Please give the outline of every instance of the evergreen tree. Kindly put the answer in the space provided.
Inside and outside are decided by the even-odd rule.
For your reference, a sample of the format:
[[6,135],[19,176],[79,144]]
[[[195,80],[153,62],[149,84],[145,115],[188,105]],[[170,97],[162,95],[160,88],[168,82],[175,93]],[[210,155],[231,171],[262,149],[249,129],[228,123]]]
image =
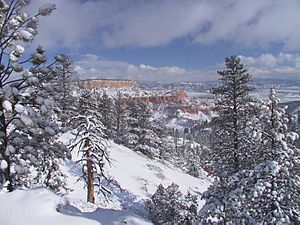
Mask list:
[[56,102],[57,106],[56,110],[59,118],[58,119],[62,122],[62,126],[66,126],[67,124],[66,123],[68,119],[72,116],[72,112],[75,110],[74,105],[75,98],[72,94],[72,92],[75,88],[73,84],[72,78],[72,73],[73,73],[70,60],[69,57],[63,54],[59,54],[59,55],[55,57],[57,62],[54,67],[54,71],[56,74],[56,79],[54,79],[51,83],[51,88],[56,89],[56,93],[58,93],[54,98]]
[[250,77],[245,66],[241,63],[239,58],[235,56],[225,58],[225,62],[226,70],[218,71],[220,86],[211,90],[216,98],[216,106],[219,116],[213,122],[213,129],[212,133],[214,134],[213,143],[211,147],[210,157],[213,164],[213,170],[214,182],[203,196],[206,201],[205,205],[202,210],[202,219],[203,223],[210,222],[210,217],[216,217],[220,223],[238,223],[239,219],[238,210],[238,206],[230,194],[236,189],[236,185],[238,177],[235,176],[239,171],[250,167],[251,150],[253,147],[251,142],[249,142],[249,136],[246,131],[247,124],[256,111],[252,100],[248,93],[254,89],[248,84]]
[[[0,37],[0,119],[0,159],[1,163],[0,174],[0,186],[5,185],[8,191],[12,191],[18,187],[28,187],[32,186],[33,180],[38,178],[45,177],[43,181],[39,180],[42,184],[52,186],[55,182],[64,178],[56,167],[57,174],[51,168],[59,158],[63,158],[68,155],[67,150],[64,146],[56,141],[55,135],[58,131],[56,124],[52,120],[52,110],[53,94],[47,88],[47,83],[54,78],[52,66],[55,62],[47,66],[43,48],[39,46],[34,54],[25,60],[23,55],[25,50],[23,46],[21,46],[22,42],[28,42],[32,41],[37,33],[37,29],[38,19],[42,16],[47,16],[55,9],[54,5],[48,4],[40,8],[37,15],[31,16],[23,10],[31,1],[23,1],[13,0],[7,5],[4,0],[0,2],[0,22],[1,26]],[[48,163],[44,163],[46,158],[48,158]],[[30,172],[34,169],[37,174]]]
[[226,70],[218,71],[220,86],[212,90],[212,92],[216,98],[216,109],[219,115],[219,117],[214,121],[213,128],[213,132],[216,137],[212,147],[214,156],[213,161],[216,162],[222,159],[222,168],[226,167],[225,172],[229,175],[234,174],[247,165],[248,158],[246,157],[249,150],[249,143],[247,143],[248,135],[246,132],[247,123],[255,113],[257,109],[253,106],[254,100],[249,96],[249,92],[254,90],[253,87],[249,86],[250,76],[247,72],[247,70],[244,65],[240,63],[240,59],[234,55],[225,59]]
[[114,111],[113,109],[115,120],[115,135],[114,139],[116,143],[122,144],[126,143],[125,142],[127,131],[127,122],[126,118],[127,116],[127,112],[125,104],[125,100],[121,93],[119,92],[118,91],[117,96],[114,102]]
[[87,188],[87,201],[93,203],[95,202],[94,191],[95,186],[97,186],[100,192],[105,196],[110,192],[104,185],[104,181],[109,181],[109,179],[106,175],[104,169],[104,163],[110,163],[107,148],[106,138],[104,130],[105,129],[100,119],[101,117],[98,112],[95,104],[93,104],[95,100],[89,91],[84,91],[80,97],[79,102],[80,108],[78,109],[77,116],[71,118],[70,123],[76,128],[77,132],[74,142],[70,146],[71,151],[77,148],[78,152],[81,156],[81,159],[77,162],[82,164],[82,175],[80,178],[86,182]]
[[152,123],[150,120],[152,114],[149,106],[142,102],[131,99],[127,103],[128,116],[127,119],[128,130],[127,137],[127,146],[146,155],[150,157],[155,157],[159,155],[159,139],[157,135],[153,130]]
[[188,225],[192,225],[198,218],[198,207],[197,196],[193,195],[189,192],[188,193],[188,194],[184,196],[183,207],[184,211],[182,213],[183,220],[183,224]]
[[153,223],[158,225],[165,224],[163,225],[172,224],[177,224],[190,225],[197,220],[197,210],[198,206],[197,202],[197,198],[189,193],[185,197],[179,190],[179,186],[173,183],[165,189],[161,184],[160,184],[156,192],[151,196],[151,200],[147,201],[146,205],[149,211],[149,216]]
[[98,109],[100,113],[101,117],[101,121],[104,126],[106,129],[105,133],[108,139],[112,139],[115,135],[115,122],[113,102],[111,98],[105,93],[100,97],[100,98],[98,102]]
[[300,152],[293,144],[298,137],[298,135],[288,129],[289,119],[284,109],[278,107],[278,101],[275,90],[271,89],[269,100],[265,107],[261,107],[262,111],[259,121],[259,129],[255,129],[255,134],[258,138],[261,144],[257,149],[256,159],[256,163],[253,169],[242,171],[240,175],[241,180],[238,184],[242,192],[237,194],[244,197],[242,199],[239,197],[244,206],[242,212],[245,218],[250,218],[253,224],[298,224],[300,221],[300,207],[299,202],[300,192],[298,186],[300,182],[299,174],[300,162]]
[[138,126],[139,128],[139,119],[138,121],[139,116],[138,111],[137,104],[134,99],[130,98],[126,100],[126,107],[127,117],[126,121],[127,127],[126,135],[126,139],[124,139],[125,143],[124,142],[125,146],[126,146],[132,149],[136,146],[138,145],[139,131]]
[[180,131],[176,128],[175,127],[173,134],[174,143],[175,153],[176,154],[178,155],[180,150],[179,151],[180,147],[179,141],[180,135]]

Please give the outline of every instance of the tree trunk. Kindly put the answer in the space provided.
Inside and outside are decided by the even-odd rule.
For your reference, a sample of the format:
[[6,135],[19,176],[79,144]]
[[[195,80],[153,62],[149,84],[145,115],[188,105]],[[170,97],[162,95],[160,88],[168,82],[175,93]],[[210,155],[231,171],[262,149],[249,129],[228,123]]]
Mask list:
[[91,159],[90,161],[90,157],[92,149],[90,144],[89,140],[86,140],[85,146],[86,146],[88,150],[87,151],[87,170],[88,180],[87,189],[88,187],[87,194],[87,201],[91,203],[93,203],[95,202],[94,193],[94,185],[93,168],[93,163]]

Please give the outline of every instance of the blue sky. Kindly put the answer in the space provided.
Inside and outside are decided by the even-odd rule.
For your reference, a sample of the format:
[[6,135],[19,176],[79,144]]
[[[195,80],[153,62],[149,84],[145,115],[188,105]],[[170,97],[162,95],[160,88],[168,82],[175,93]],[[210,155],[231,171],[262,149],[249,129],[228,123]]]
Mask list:
[[[81,78],[112,78],[160,80],[197,81],[217,79],[216,70],[221,68],[225,57],[231,55],[239,55],[248,67],[251,74],[258,78],[285,78],[300,79],[300,0],[149,0],[51,0],[57,5],[57,9],[50,17],[44,18],[40,21],[39,35],[33,44],[39,43],[49,49],[49,53],[64,52],[70,55],[73,60],[77,76]],[[47,2],[46,0],[33,0],[30,11]]]

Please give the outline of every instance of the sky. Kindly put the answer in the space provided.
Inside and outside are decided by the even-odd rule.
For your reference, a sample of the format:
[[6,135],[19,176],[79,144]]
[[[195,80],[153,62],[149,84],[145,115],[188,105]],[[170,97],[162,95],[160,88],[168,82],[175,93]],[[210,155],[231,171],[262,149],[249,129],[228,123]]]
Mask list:
[[42,5],[49,2],[56,4],[57,9],[50,16],[41,19],[39,25],[39,33],[33,45],[41,44],[47,49],[49,54],[64,53],[71,57],[76,75],[79,79],[94,78],[103,78],[178,81],[200,81],[213,80],[217,78],[217,70],[223,69],[224,58],[231,55],[238,55],[249,70],[250,74],[255,78],[294,79],[300,79],[300,0],[33,0],[28,11],[32,13]]

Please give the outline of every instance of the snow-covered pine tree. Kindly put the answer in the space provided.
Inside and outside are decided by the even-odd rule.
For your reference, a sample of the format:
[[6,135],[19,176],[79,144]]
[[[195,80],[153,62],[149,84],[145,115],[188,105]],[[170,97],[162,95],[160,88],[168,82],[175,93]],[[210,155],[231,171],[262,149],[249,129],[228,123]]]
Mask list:
[[266,105],[261,107],[261,114],[259,118],[259,129],[255,129],[255,135],[261,143],[257,148],[256,161],[252,169],[242,171],[240,175],[241,180],[238,184],[239,190],[243,190],[238,194],[243,205],[243,210],[241,210],[248,224],[251,222],[254,224],[300,224],[300,206],[299,202],[300,194],[299,188],[300,180],[299,174],[300,162],[300,151],[292,144],[299,136],[288,128],[289,118],[284,108],[278,108],[279,101],[277,97],[274,89],[271,89],[269,100]]
[[174,143],[175,153],[176,154],[178,155],[180,151],[180,143],[179,145],[180,132],[176,127],[173,131],[173,139]]
[[254,89],[248,84],[250,77],[245,67],[237,56],[232,56],[225,59],[226,70],[218,71],[220,86],[211,90],[216,98],[216,109],[219,115],[212,123],[212,132],[214,136],[209,158],[211,159],[213,166],[213,172],[214,182],[208,189],[203,196],[206,201],[201,213],[203,223],[210,223],[209,218],[216,217],[220,223],[237,223],[238,216],[236,213],[235,205],[231,203],[231,192],[235,190],[237,181],[234,175],[241,170],[252,166],[248,163],[251,156],[252,143],[249,142],[249,136],[246,132],[247,123],[256,111],[252,100],[248,93]]
[[184,196],[183,207],[184,211],[181,214],[184,219],[182,224],[186,225],[190,225],[194,224],[195,220],[196,222],[198,218],[198,206],[197,197],[196,195],[192,195],[189,191],[188,194]]
[[146,201],[146,206],[149,212],[149,216],[153,223],[157,225],[168,224],[179,224],[190,225],[197,220],[197,210],[198,206],[197,201],[197,197],[192,195],[189,193],[185,196],[181,193],[177,184],[173,183],[165,189],[160,183],[157,190],[151,197],[151,200]]
[[128,129],[126,144],[129,147],[146,155],[150,157],[155,157],[159,155],[159,143],[160,141],[158,136],[153,130],[151,118],[151,110],[147,104],[137,100],[130,99],[126,102],[127,106],[127,110],[128,114],[127,121],[127,131]]
[[166,206],[170,207],[169,202],[169,198],[168,194],[162,184],[161,183],[158,187],[158,188],[155,193],[151,196],[151,200],[149,200],[146,202],[146,206],[149,212],[149,216],[152,221],[155,224],[162,224],[167,222],[172,219],[170,218],[169,218],[165,215],[168,210],[166,207]]
[[95,202],[94,193],[94,188],[98,187],[99,192],[101,192],[105,197],[110,191],[105,187],[104,182],[109,181],[109,179],[104,170],[104,163],[111,163],[108,155],[106,137],[104,132],[105,128],[101,122],[99,113],[96,107],[95,100],[89,91],[85,90],[81,95],[79,99],[79,108],[77,116],[71,117],[70,123],[76,128],[77,132],[74,142],[70,146],[70,150],[77,150],[81,157],[78,161],[82,166],[82,174],[81,178],[86,182],[87,188],[87,201],[93,203]]
[[118,92],[117,95],[116,99],[114,101],[114,111],[113,109],[115,120],[115,130],[116,130],[114,139],[116,143],[122,144],[126,143],[125,142],[127,131],[127,123],[126,116],[127,118],[126,102],[124,98],[121,93],[122,92]]
[[159,148],[160,140],[156,133],[153,130],[153,122],[149,119],[151,119],[152,113],[150,108],[147,104],[142,102],[138,102],[137,106],[138,112],[138,125],[139,125],[136,130],[138,137],[138,143],[133,150],[141,152],[146,155],[150,157],[154,157],[158,156],[159,152]]
[[212,148],[212,153],[214,156],[213,161],[216,162],[222,159],[222,167],[227,171],[223,171],[229,175],[239,171],[240,169],[248,166],[247,163],[248,159],[245,158],[249,149],[249,143],[247,143],[248,135],[245,130],[247,123],[256,112],[256,108],[254,105],[254,100],[249,96],[249,92],[254,91],[253,87],[249,85],[250,77],[244,64],[241,63],[239,58],[235,56],[225,58],[225,62],[226,70],[218,71],[220,86],[211,90],[216,98],[216,109],[219,116],[215,120],[213,126],[213,132],[215,135],[214,142]]
[[158,158],[164,160],[170,160],[170,157],[173,152],[173,144],[170,138],[170,133],[171,133],[170,129],[163,124],[163,123],[156,120],[155,119],[152,123],[152,128],[153,132],[157,135],[157,139],[156,140],[159,151]]
[[139,116],[138,112],[137,105],[136,101],[132,98],[127,98],[126,103],[126,115],[127,113],[126,119],[126,123],[127,127],[126,136],[124,140],[124,145],[128,147],[133,149],[134,147],[138,145],[139,131],[138,126],[139,128],[139,119],[138,121]]
[[67,155],[66,147],[56,142],[54,137],[57,131],[57,126],[51,121],[52,103],[52,97],[45,85],[49,79],[53,79],[51,64],[47,66],[43,47],[38,47],[35,53],[28,58],[24,58],[24,49],[21,42],[28,42],[32,41],[37,33],[37,26],[39,17],[49,15],[56,7],[52,4],[48,4],[40,8],[37,15],[31,16],[23,10],[31,1],[25,1],[11,0],[7,5],[5,1],[0,0],[0,22],[1,26],[0,35],[0,98],[1,102],[0,107],[0,158],[1,162],[0,177],[0,183],[1,187],[5,186],[8,191],[12,191],[16,188],[22,186],[28,187],[32,185],[34,173],[30,173],[32,169],[38,170],[38,177],[41,176],[43,170],[48,164],[46,180],[40,181],[46,185],[54,182],[53,178],[58,179],[57,181],[63,178],[56,168],[57,174],[50,168],[53,163],[43,164],[42,158],[54,159],[63,158]]
[[200,172],[199,171],[201,163],[200,162],[201,158],[200,157],[201,150],[200,145],[199,145],[195,143],[189,142],[185,150],[182,159],[183,157],[184,163],[182,164],[186,164],[184,166],[188,174],[195,177],[199,177],[200,176]]
[[57,106],[56,110],[57,112],[59,121],[61,121],[63,127],[67,125],[66,123],[69,117],[70,118],[75,109],[74,104],[75,98],[72,93],[72,91],[74,91],[75,86],[73,80],[72,82],[72,77],[73,71],[71,65],[71,61],[69,57],[64,54],[60,54],[55,57],[55,58],[57,62],[54,67],[53,69],[56,74],[55,78],[51,83],[52,88],[58,90],[55,92],[59,93],[54,98],[56,102]]
[[[116,124],[115,117],[114,108],[113,104],[113,100],[105,93],[99,98],[98,103],[98,109],[100,113],[101,117],[101,121],[105,128],[106,128],[105,132],[106,136],[108,139],[112,139],[115,135],[115,122]],[[120,123],[119,126],[120,128]]]

